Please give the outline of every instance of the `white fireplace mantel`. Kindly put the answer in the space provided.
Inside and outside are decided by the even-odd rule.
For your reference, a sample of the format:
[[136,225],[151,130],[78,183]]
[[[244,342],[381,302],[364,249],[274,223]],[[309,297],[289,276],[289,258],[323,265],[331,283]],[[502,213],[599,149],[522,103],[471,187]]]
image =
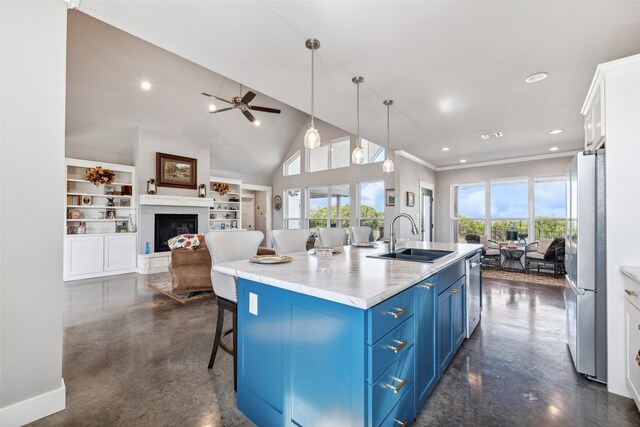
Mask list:
[[154,195],[142,194],[139,199],[140,205],[170,206],[197,207],[203,207],[208,208],[213,206],[213,200],[209,198],[176,196]]

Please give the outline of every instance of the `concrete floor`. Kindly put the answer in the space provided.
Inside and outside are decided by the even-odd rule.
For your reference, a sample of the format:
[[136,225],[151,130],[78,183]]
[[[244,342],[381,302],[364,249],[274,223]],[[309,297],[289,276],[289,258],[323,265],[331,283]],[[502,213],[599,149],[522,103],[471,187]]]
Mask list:
[[[67,409],[37,422],[32,425],[160,426],[239,426],[252,424],[236,409],[232,381],[232,358],[220,351],[213,371],[206,370],[215,328],[216,306],[213,297],[183,305],[150,290],[146,284],[164,281],[166,275],[140,276],[133,274],[106,279],[72,282],[65,285],[66,305],[63,375],[67,389]],[[640,416],[632,400],[607,393],[604,386],[586,380],[575,373],[564,339],[564,307],[561,288],[517,282],[485,280],[483,321],[470,340],[464,343],[418,416],[414,425],[509,426],[563,425],[640,426]]]

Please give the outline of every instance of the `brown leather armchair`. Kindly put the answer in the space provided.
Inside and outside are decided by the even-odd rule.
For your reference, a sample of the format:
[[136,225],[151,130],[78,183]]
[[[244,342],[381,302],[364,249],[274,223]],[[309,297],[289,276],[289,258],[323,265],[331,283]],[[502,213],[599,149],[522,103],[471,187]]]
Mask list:
[[201,244],[197,250],[192,250],[183,248],[177,249],[171,251],[171,261],[169,266],[172,282],[172,292],[177,294],[204,291],[212,291],[211,274],[211,256],[206,244]]

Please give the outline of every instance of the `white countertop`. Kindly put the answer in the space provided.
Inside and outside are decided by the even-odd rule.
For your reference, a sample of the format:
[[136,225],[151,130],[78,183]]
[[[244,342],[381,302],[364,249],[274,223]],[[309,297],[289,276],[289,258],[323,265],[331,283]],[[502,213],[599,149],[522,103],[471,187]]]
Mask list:
[[640,267],[630,266],[621,266],[620,269],[621,273],[628,277],[635,282],[640,285]]
[[367,255],[377,254],[387,251],[387,244],[381,244],[376,248],[365,248],[345,247],[342,253],[334,254],[328,263],[320,262],[316,256],[305,252],[292,254],[293,261],[285,264],[267,265],[252,263],[246,260],[216,264],[212,270],[222,273],[311,296],[363,309],[367,309],[395,295],[481,248],[480,244],[460,244],[420,242],[410,241],[404,247],[411,247],[442,250],[451,250],[455,252],[432,263],[423,263],[410,261],[367,258]]

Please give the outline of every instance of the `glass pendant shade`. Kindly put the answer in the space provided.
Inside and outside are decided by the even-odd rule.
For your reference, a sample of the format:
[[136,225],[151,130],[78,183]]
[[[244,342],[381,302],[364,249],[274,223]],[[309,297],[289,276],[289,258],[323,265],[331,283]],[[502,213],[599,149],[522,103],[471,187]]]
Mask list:
[[314,149],[320,147],[321,139],[318,130],[311,124],[305,135],[304,140],[304,144],[305,148],[310,149]]
[[386,173],[390,173],[394,172],[394,165],[393,161],[389,158],[387,158],[383,163],[383,172]]
[[359,146],[360,142],[358,142],[358,146],[353,150],[351,158],[353,164],[363,164],[365,159],[365,154],[363,149],[360,145]]

